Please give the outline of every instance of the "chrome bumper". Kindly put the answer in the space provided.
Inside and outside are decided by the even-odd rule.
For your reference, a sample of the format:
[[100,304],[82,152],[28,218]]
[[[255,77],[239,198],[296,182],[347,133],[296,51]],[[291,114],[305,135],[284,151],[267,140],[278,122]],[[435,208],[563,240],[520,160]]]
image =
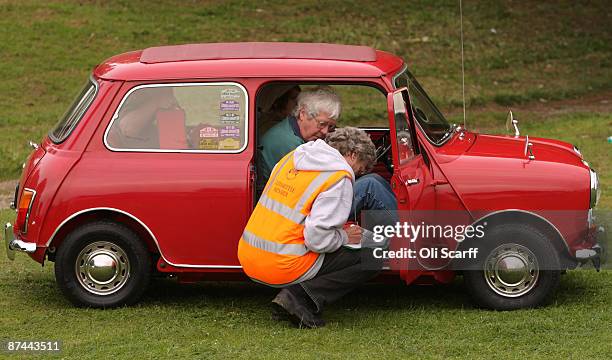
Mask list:
[[19,251],[28,253],[32,253],[36,251],[37,247],[35,243],[30,243],[15,239],[12,226],[9,222],[4,225],[4,239],[6,250],[7,257],[11,260],[14,260],[16,251]]

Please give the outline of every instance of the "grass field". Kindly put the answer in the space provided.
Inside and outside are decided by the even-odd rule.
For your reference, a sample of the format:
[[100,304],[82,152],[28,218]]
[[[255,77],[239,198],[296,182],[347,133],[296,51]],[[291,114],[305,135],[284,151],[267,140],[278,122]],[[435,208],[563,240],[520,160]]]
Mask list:
[[[53,267],[49,262],[43,269],[24,255],[18,256],[15,262],[7,261],[4,249],[0,251],[0,306],[3,310],[0,320],[0,338],[21,339],[47,339],[63,341],[62,358],[163,358],[288,358],[417,358],[480,358],[537,359],[542,358],[607,359],[612,353],[612,271],[575,270],[562,277],[561,286],[553,302],[545,308],[507,312],[486,311],[474,308],[459,281],[447,286],[416,286],[369,284],[326,309],[327,327],[309,331],[296,329],[270,319],[268,303],[275,294],[275,290],[250,283],[205,283],[194,285],[180,285],[170,280],[156,280],[141,302],[136,306],[105,311],[74,308],[60,293],[54,282]],[[2,211],[1,218],[4,223],[12,214],[8,211]]]
[[[0,97],[0,180],[18,177],[21,164],[28,152],[27,139],[40,140],[61,115],[94,66],[114,54],[156,45],[224,41],[275,41],[328,42],[368,45],[401,55],[438,104],[446,108],[459,107],[461,96],[459,9],[456,1],[435,0],[373,2],[364,0],[320,2],[312,0],[294,1],[269,0],[254,2],[233,0],[225,1],[32,1],[0,0],[0,38],[2,61],[0,68],[2,87]],[[466,93],[469,104],[474,108],[491,103],[514,106],[531,101],[546,101],[564,99],[601,90],[612,90],[611,37],[610,14],[606,0],[593,1],[587,5],[568,0],[546,2],[530,1],[468,1],[464,7],[466,74]]]
[[[42,267],[20,253],[14,263],[7,260],[3,246],[0,252],[0,339],[62,340],[62,358],[288,358],[534,358],[612,359],[612,271],[574,270],[562,277],[560,289],[550,305],[541,309],[506,312],[485,311],[473,307],[459,280],[448,286],[414,287],[374,284],[367,285],[326,310],[327,327],[311,331],[300,331],[270,319],[268,304],[276,291],[250,283],[206,283],[184,286],[168,280],[156,280],[137,306],[104,311],[74,308],[55,287],[52,262]],[[457,122],[462,122],[458,2],[445,0],[404,2],[340,1],[327,2],[266,0],[262,1],[30,1],[0,0],[0,167],[0,180],[17,179],[29,150],[27,139],[40,140],[63,112],[94,66],[111,55],[155,45],[223,41],[307,41],[368,45],[400,55],[439,105]],[[577,145],[599,174],[603,193],[599,208],[605,211],[612,209],[612,145],[605,141],[612,133],[612,27],[612,14],[605,0],[583,3],[566,0],[549,2],[529,1],[464,1],[468,127],[481,132],[506,133],[503,126],[508,106],[518,114],[523,135],[557,138]],[[0,209],[0,222],[14,221],[14,211]],[[7,358],[32,358],[28,353]]]

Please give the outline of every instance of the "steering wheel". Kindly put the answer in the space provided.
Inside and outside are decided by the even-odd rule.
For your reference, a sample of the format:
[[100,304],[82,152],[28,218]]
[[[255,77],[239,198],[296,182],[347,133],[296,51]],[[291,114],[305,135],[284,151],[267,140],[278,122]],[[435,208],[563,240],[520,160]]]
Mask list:
[[389,134],[386,134],[374,142],[376,149],[376,163],[380,161],[384,164],[388,171],[392,174],[394,170],[392,158],[392,154],[391,150],[392,146]]

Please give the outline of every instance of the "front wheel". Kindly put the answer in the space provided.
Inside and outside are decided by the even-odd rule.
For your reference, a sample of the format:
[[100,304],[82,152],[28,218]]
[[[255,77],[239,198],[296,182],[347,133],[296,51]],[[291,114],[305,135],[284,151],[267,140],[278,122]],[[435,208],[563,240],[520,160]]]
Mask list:
[[55,274],[57,283],[66,297],[76,305],[94,307],[113,307],[136,302],[144,292],[149,282],[151,273],[151,260],[147,248],[140,240],[136,234],[126,227],[116,223],[102,221],[82,226],[70,233],[58,249],[55,266]]
[[503,224],[491,230],[479,245],[479,258],[476,264],[476,270],[464,271],[464,282],[470,294],[477,304],[483,307],[498,310],[511,310],[523,308],[532,308],[543,304],[554,292],[558,286],[561,272],[559,256],[549,239],[536,229],[530,226],[521,224]]

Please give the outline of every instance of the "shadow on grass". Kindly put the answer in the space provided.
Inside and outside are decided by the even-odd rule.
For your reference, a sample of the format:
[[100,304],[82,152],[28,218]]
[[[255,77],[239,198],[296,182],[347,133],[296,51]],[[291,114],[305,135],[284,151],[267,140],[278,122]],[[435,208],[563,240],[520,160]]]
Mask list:
[[[392,308],[396,309],[415,308],[461,308],[465,306],[470,306],[470,301],[459,281],[449,285],[421,286],[406,286],[400,283],[394,284],[370,283],[358,288],[330,307],[352,308]],[[194,304],[223,305],[231,302],[235,304],[242,303],[246,305],[259,304],[266,307],[279,290],[262,285],[249,282],[205,282],[194,284],[180,284],[172,280],[164,279],[158,279],[152,283],[141,303],[160,305],[194,303]]]
[[[368,311],[380,310],[439,309],[475,309],[460,277],[449,285],[409,286],[398,283],[393,284],[373,283],[366,284],[352,292],[336,303],[329,306],[329,309],[338,309]],[[139,303],[139,307],[159,306],[168,308],[189,306],[215,308],[232,307],[266,307],[279,290],[250,282],[204,282],[193,284],[180,284],[172,279],[154,279]],[[562,277],[560,286],[552,301],[556,306],[569,306],[577,304],[588,305],[595,305],[608,296],[607,289],[612,281],[612,271],[597,272],[584,270],[570,272]],[[25,281],[7,281],[0,285],[0,290],[6,294],[10,294],[14,301],[28,303],[30,306],[61,309],[73,306],[63,296],[54,281],[45,276],[37,276]]]
[[[476,308],[463,284],[460,276],[449,285],[435,285],[425,286],[415,285],[407,286],[401,283],[390,284],[380,283],[368,283],[352,292],[336,303],[329,306],[330,309],[364,310],[387,309],[399,310],[416,309],[472,309]],[[195,284],[182,284],[170,279],[158,279],[153,281],[149,289],[141,301],[141,305],[154,305],[168,306],[192,304],[202,306],[226,306],[230,304],[237,306],[267,306],[279,290],[250,282],[203,282]],[[552,300],[557,306],[580,304],[595,304],[603,294],[602,286],[607,274],[598,274],[593,271],[576,271],[562,276],[559,288]],[[587,277],[582,275],[588,273]]]

